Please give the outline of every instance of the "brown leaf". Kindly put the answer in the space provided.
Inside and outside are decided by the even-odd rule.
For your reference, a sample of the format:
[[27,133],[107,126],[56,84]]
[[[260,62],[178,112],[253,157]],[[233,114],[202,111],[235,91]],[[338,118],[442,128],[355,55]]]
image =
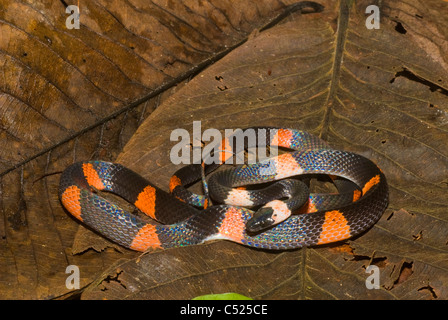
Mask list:
[[[0,159],[0,171],[2,192],[0,266],[0,298],[51,298],[65,295],[69,290],[66,286],[66,266],[73,265],[79,266],[81,278],[80,286],[84,287],[107,266],[120,257],[136,257],[135,253],[127,250],[122,255],[114,249],[106,250],[99,254],[93,250],[79,249],[83,254],[74,255],[71,248],[79,225],[62,209],[57,195],[59,172],[76,160],[95,159],[114,160],[137,127],[162,101],[202,68],[213,62],[247,37],[254,29],[267,23],[283,10],[284,4],[270,1],[260,1],[254,6],[251,1],[242,1],[236,6],[229,3],[199,4],[194,1],[183,3],[134,2],[78,1],[71,3],[64,1],[18,1],[0,0]],[[68,29],[66,25],[67,15],[65,5],[76,4],[80,9],[80,29]]]
[[[221,242],[196,249],[202,253],[197,255],[195,249],[181,248],[142,257],[143,266],[131,262],[121,265],[120,280],[134,284],[133,274],[144,275],[157,280],[142,280],[145,286],[135,292],[128,289],[101,291],[93,286],[84,297],[143,298],[190,298],[202,294],[234,291],[257,298],[357,299],[440,298],[446,295],[442,279],[446,279],[447,236],[446,191],[447,154],[445,125],[448,119],[446,111],[447,91],[440,84],[447,83],[442,56],[432,52],[432,59],[427,58],[427,45],[437,43],[437,39],[427,37],[441,31],[428,21],[433,34],[419,35],[413,24],[403,21],[408,35],[396,30],[396,17],[387,18],[406,9],[404,5],[389,3],[382,7],[383,19],[380,30],[369,30],[364,27],[366,2],[349,8],[343,1],[339,9],[338,28],[335,33],[328,19],[314,19],[314,15],[302,16],[257,35],[196,77],[155,111],[138,130],[119,156],[119,161],[144,173],[163,188],[176,167],[170,163],[169,152],[174,143],[169,141],[169,133],[176,128],[192,129],[192,120],[201,120],[202,129],[245,127],[252,125],[270,125],[300,128],[320,135],[337,147],[357,152],[375,160],[387,175],[391,188],[391,206],[375,228],[350,243],[353,257],[342,255],[339,251],[322,247],[272,255],[264,261],[262,252],[256,256],[263,260],[246,270],[244,256],[250,249],[235,245],[228,245],[243,262],[228,264],[228,256],[215,257],[215,253],[223,251]],[[160,270],[160,257],[182,260],[180,264],[209,257],[226,271],[209,277],[213,266],[197,273],[184,267],[174,278],[167,275],[172,271]],[[380,267],[380,290],[366,289],[366,266],[377,263]],[[275,263],[277,270],[265,268],[284,255],[295,262]],[[277,286],[267,285],[259,289],[256,284],[276,278]],[[296,277],[284,270],[284,263],[300,274]],[[412,215],[401,211],[391,212],[398,205],[410,210]],[[243,278],[227,275],[236,268]],[[326,7],[327,18],[338,7]],[[421,44],[409,46],[411,40]],[[427,21],[440,19],[436,15]]]

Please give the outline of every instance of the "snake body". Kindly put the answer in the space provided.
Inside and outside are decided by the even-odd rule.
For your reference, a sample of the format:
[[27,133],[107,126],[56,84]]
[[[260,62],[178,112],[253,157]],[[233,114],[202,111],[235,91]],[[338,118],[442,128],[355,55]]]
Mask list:
[[[62,204],[72,215],[107,238],[123,246],[137,251],[193,245],[216,239],[230,240],[247,246],[268,249],[289,249],[323,244],[344,240],[364,232],[375,224],[382,215],[388,204],[388,186],[383,172],[370,160],[355,153],[333,149],[317,137],[306,132],[292,129],[270,129],[264,138],[267,145],[274,145],[295,150],[291,153],[286,153],[249,165],[241,165],[212,174],[208,182],[212,198],[220,198],[225,204],[214,205],[202,210],[189,203],[203,203],[203,199],[189,192],[184,186],[198,179],[199,169],[195,169],[190,180],[188,169],[182,169],[173,176],[170,182],[171,194],[157,187],[133,171],[120,164],[101,161],[91,161],[77,162],[68,167],[61,175],[59,193]],[[310,174],[325,174],[346,179],[355,186],[342,201],[338,201],[339,207],[335,207],[335,195],[310,195],[305,209],[274,226],[256,233],[249,232],[246,226],[255,213],[251,209],[231,204],[229,198],[254,205],[252,194],[243,188],[233,188],[247,184],[261,183]],[[157,222],[132,214],[113,202],[102,197],[98,191],[108,191],[121,196]],[[269,192],[258,193],[258,198],[266,198]],[[224,138],[221,149],[225,149],[229,143]]]

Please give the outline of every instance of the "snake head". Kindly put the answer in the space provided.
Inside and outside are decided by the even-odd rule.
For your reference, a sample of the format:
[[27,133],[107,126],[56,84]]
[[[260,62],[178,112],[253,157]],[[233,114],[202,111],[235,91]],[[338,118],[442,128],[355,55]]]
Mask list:
[[247,221],[246,225],[246,229],[250,232],[258,232],[268,228],[277,224],[287,219],[291,214],[291,212],[285,203],[285,202],[279,200],[275,200],[268,203],[257,211],[252,218]]
[[249,220],[247,221],[246,226],[247,231],[252,232],[258,232],[270,227],[270,226],[274,226],[275,222],[272,216],[274,212],[273,208],[263,207],[255,213],[253,217]]

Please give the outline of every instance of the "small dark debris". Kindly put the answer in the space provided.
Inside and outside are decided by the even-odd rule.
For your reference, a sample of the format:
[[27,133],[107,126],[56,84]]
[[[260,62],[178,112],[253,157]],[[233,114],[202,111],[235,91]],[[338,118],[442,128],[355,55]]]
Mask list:
[[48,36],[44,36],[44,37],[49,44],[50,45],[52,45],[52,41]]
[[421,230],[418,234],[414,235],[412,235],[413,239],[413,241],[418,241],[422,239],[423,237],[423,231]]
[[396,24],[395,30],[400,33],[402,34],[406,34],[407,32],[407,31],[403,26],[401,22],[396,21],[395,20]]

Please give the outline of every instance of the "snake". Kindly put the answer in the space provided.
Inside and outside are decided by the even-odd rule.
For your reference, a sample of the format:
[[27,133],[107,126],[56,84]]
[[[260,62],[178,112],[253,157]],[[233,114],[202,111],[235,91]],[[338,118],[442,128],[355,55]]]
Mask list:
[[[332,148],[317,136],[301,130],[287,128],[253,127],[258,134],[257,145],[276,147],[290,151],[252,163],[238,164],[217,171],[236,153],[234,136],[226,137],[217,143],[219,161],[210,164],[188,165],[177,170],[169,181],[169,192],[165,191],[122,164],[98,160],[74,162],[62,172],[59,185],[59,198],[64,208],[74,217],[90,228],[112,241],[132,250],[144,251],[196,245],[214,240],[228,240],[253,248],[273,250],[284,250],[328,244],[349,239],[367,231],[378,221],[388,206],[388,185],[383,171],[371,160],[356,153]],[[308,186],[303,180],[322,175],[329,176],[339,191],[331,194],[312,193],[295,190]],[[131,212],[105,196],[106,192],[116,194],[135,206],[138,214]],[[199,195],[189,190],[188,186],[201,179],[210,196]],[[210,176],[206,182],[205,175]]]

